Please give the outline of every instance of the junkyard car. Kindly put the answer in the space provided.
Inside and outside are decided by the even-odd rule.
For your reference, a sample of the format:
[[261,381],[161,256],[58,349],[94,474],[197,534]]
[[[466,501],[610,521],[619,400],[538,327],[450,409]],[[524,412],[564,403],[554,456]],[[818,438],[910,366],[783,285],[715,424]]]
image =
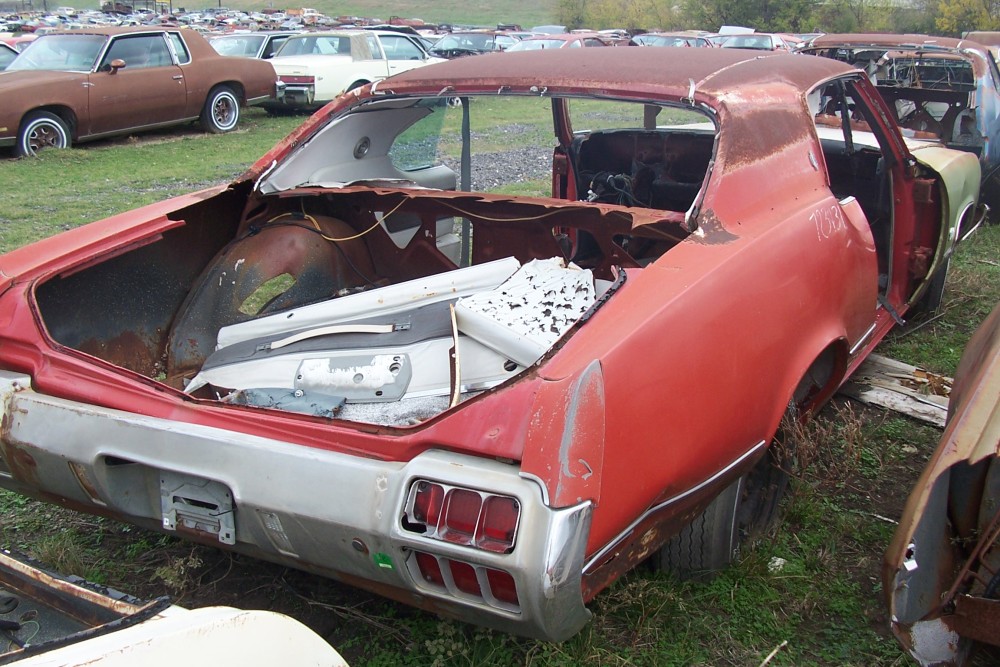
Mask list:
[[443,61],[430,55],[417,37],[396,31],[372,30],[341,30],[337,31],[303,33],[287,39],[271,61],[284,87],[277,99],[264,105],[269,109],[274,110],[319,108],[344,92],[410,69]]
[[683,33],[659,33],[656,32],[637,35],[631,38],[631,44],[641,46],[670,47],[693,47],[710,48],[714,45],[706,38],[698,35]]
[[548,34],[525,38],[506,50],[511,52],[541,50],[548,50],[564,48],[597,47],[608,46],[607,42],[597,34],[568,34]]
[[0,41],[0,71],[5,70],[17,56],[19,52],[13,47]]
[[913,490],[884,562],[883,585],[894,632],[904,647],[922,665],[960,665],[968,662],[977,643],[1000,647],[1000,467],[1000,305],[970,339],[959,366],[950,400],[948,421],[938,447]]
[[454,32],[441,37],[430,50],[431,54],[437,57],[450,59],[457,57],[503,51],[517,44],[519,39],[499,31],[465,31],[463,32]]
[[725,48],[732,48],[771,51],[788,51],[790,47],[787,41],[781,35],[765,33],[752,33],[750,34],[740,34],[730,35],[719,41],[718,46]]
[[969,151],[979,156],[982,168],[982,196],[995,214],[1000,211],[1000,72],[988,48],[973,41],[922,35],[860,34],[828,34],[815,37],[799,49],[803,53],[833,58],[853,65],[867,72],[888,104],[895,118],[908,135],[939,142],[952,148]]
[[[643,560],[689,570],[725,566],[742,535],[771,516],[784,479],[771,443],[784,415],[803,416],[822,403],[926,291],[930,277],[951,250],[960,220],[977,216],[978,163],[973,155],[936,146],[912,156],[864,73],[828,59],[729,50],[620,48],[498,54],[451,60],[353,91],[313,116],[233,183],[145,207],[56,236],[0,257],[0,410],[0,484],[26,494],[320,573],[438,613],[528,635],[560,641],[580,630],[590,616],[585,603]],[[491,184],[480,166],[502,162],[519,168],[518,183]],[[814,116],[820,108],[843,121],[819,137]],[[518,118],[514,131],[492,118]]]
[[268,63],[249,59],[225,58],[214,51],[200,34],[184,30],[148,28],[96,28],[44,35],[30,44],[0,77],[0,95],[5,100],[0,110],[0,146],[13,146],[17,155],[32,155],[42,148],[68,148],[72,143],[199,120],[206,131],[226,132],[236,128],[242,105],[257,104],[275,95],[276,74]]
[[256,32],[235,33],[209,36],[209,42],[214,49],[222,55],[246,57],[262,59],[270,59],[289,37],[298,33],[291,31],[254,31]]

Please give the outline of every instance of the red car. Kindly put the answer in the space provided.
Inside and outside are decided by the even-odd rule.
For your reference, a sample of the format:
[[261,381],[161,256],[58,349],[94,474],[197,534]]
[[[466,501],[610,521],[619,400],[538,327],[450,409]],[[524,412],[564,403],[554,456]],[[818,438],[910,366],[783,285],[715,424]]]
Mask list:
[[[741,537],[770,518],[784,482],[779,449],[771,446],[783,417],[802,418],[826,400],[887,332],[922,303],[964,227],[979,223],[977,157],[937,146],[911,151],[864,73],[832,60],[735,49],[561,49],[463,58],[403,73],[344,95],[313,116],[235,182],[128,212],[0,256],[0,485],[29,495],[327,575],[439,614],[556,641],[577,633],[590,617],[586,604],[611,583],[644,560],[687,571],[728,564]],[[515,184],[493,182],[497,168],[515,174]]]

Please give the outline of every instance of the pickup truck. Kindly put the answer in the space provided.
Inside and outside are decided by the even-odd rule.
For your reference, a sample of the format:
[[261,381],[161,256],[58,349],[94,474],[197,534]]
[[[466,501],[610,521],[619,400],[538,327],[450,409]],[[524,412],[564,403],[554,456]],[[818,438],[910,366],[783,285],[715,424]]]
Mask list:
[[400,32],[374,30],[368,31],[342,30],[338,31],[305,33],[289,38],[271,61],[280,81],[284,83],[284,91],[274,100],[264,104],[269,111],[296,110],[315,110],[345,92],[405,71],[445,60],[430,55],[417,38]]

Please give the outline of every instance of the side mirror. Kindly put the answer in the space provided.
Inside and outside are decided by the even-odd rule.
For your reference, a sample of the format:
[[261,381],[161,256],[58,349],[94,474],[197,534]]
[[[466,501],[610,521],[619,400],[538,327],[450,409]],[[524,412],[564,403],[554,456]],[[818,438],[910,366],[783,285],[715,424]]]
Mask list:
[[122,59],[118,58],[113,60],[107,65],[105,66],[106,70],[111,74],[116,74],[118,70],[126,67],[126,62]]

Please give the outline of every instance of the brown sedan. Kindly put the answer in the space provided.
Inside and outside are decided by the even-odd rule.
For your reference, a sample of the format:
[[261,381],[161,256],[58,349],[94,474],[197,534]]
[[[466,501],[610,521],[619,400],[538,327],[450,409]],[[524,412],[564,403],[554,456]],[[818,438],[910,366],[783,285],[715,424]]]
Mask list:
[[260,103],[275,95],[276,76],[271,65],[264,61],[219,56],[203,37],[191,30],[144,28],[109,28],[48,34],[31,43],[0,77],[0,98],[5,99],[0,112],[0,146],[13,146],[18,156],[34,155],[40,149],[49,147],[64,148],[78,142],[198,120],[208,132],[222,133],[236,128],[242,106]]

